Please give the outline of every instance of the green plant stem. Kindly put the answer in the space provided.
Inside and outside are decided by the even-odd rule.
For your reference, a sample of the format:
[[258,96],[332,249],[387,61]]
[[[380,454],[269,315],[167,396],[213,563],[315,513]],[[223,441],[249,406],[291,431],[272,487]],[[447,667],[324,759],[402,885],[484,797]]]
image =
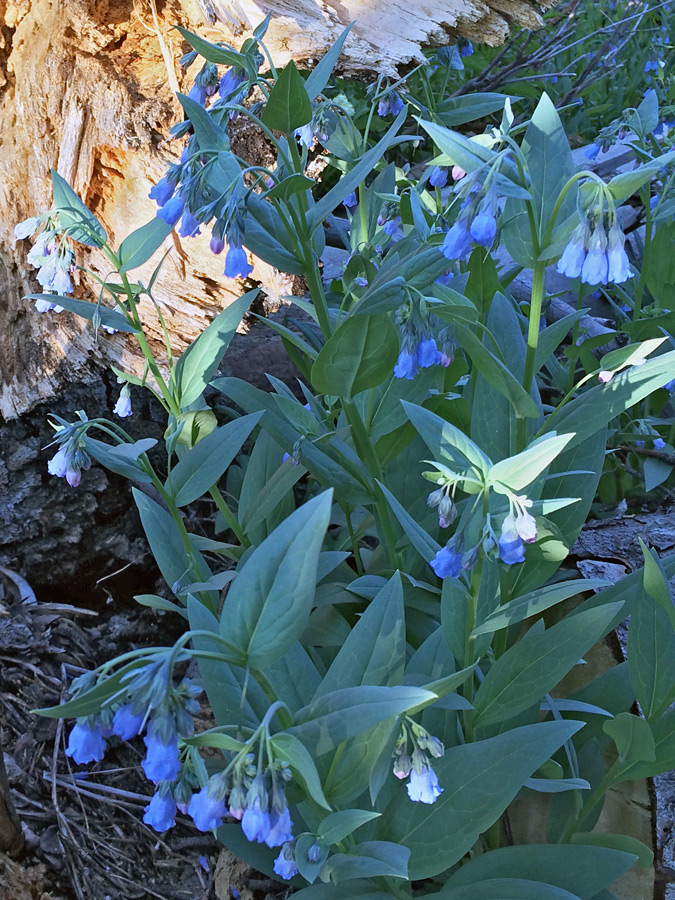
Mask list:
[[[523,379],[523,387],[527,394],[531,393],[535,372],[535,361],[539,338],[541,313],[545,291],[545,262],[536,262],[533,271],[533,279],[529,315],[526,356]],[[523,417],[517,419],[516,433],[517,441],[517,452],[521,452],[525,448],[527,441],[527,419]]]
[[222,494],[216,484],[209,489],[209,493],[223,517],[234,534],[242,547],[250,547],[250,542]]
[[607,790],[611,787],[615,780],[611,768],[600,783],[588,794],[579,810],[560,838],[560,843],[568,843],[579,828],[603,798]]
[[385,548],[389,562],[394,569],[400,568],[399,556],[395,548],[396,540],[396,535],[388,502],[377,482],[382,480],[382,471],[373,446],[366,429],[353,400],[345,398],[341,398],[343,409],[352,434],[355,448],[361,459],[365,464],[373,480],[372,489],[377,514],[376,520],[381,541]]
[[361,232],[361,244],[365,247],[369,241],[369,235],[367,209],[366,198],[366,185],[364,180],[358,185],[359,216]]
[[[636,289],[633,312],[633,321],[637,321],[640,318],[646,282],[646,274],[648,267],[652,241],[652,212],[650,206],[649,192],[642,190],[640,194],[645,210],[645,236],[643,257],[638,282]],[[659,297],[654,297],[656,309],[659,309]]]
[[349,509],[345,509],[344,512],[355,564],[358,576],[363,576],[363,567],[360,555],[360,551],[357,538],[351,521],[351,514]]
[[120,273],[123,286],[130,304],[134,323],[138,330],[135,334],[136,339],[140,347],[165,401],[168,409],[175,417],[179,416],[181,411],[162,376],[156,361],[145,336],[137,309],[136,300],[126,274]]
[[[251,670],[251,673],[262,690],[265,694],[270,703],[278,702],[278,698],[271,684],[263,673],[258,670]],[[290,728],[293,724],[292,718],[286,707],[280,707],[277,711],[278,718],[283,730]]]
[[[573,358],[570,361],[570,366],[567,385],[567,393],[573,391],[576,371],[577,356]],[[571,346],[576,347],[579,336],[579,319],[574,323]],[[577,314],[581,309],[583,301],[583,289],[580,282],[577,297],[576,310]]]

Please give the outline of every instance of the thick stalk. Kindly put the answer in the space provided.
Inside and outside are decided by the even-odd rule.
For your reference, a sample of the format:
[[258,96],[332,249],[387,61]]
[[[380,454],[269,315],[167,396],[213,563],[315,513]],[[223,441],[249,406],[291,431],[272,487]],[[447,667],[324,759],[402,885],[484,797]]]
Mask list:
[[241,545],[244,547],[250,547],[250,542],[247,537],[217,486],[215,485],[209,489],[209,493],[223,517]]
[[[650,203],[649,193],[642,191],[641,196],[645,209],[645,234],[643,258],[638,283],[636,289],[633,313],[633,321],[637,321],[640,317],[645,287],[647,269],[650,262],[649,258],[650,254],[652,237],[652,214]],[[660,301],[658,297],[654,298],[656,308],[658,309],[660,305]]]
[[[544,293],[545,262],[537,262],[534,267],[532,289],[529,316],[526,357],[523,380],[523,387],[527,394],[531,393],[532,386],[535,373],[535,361],[540,331],[540,322]],[[517,419],[516,433],[517,441],[517,452],[521,452],[525,448],[527,441],[527,419],[523,417]]]

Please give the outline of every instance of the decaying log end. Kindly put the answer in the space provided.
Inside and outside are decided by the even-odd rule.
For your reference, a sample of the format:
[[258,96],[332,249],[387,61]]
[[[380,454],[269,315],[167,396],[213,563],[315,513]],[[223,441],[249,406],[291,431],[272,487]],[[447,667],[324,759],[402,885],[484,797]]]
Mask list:
[[281,64],[291,59],[311,65],[322,55],[350,22],[355,23],[345,44],[340,66],[343,73],[378,72],[394,76],[401,72],[399,67],[424,62],[423,47],[446,45],[460,37],[492,45],[502,44],[514,27],[538,28],[543,25],[541,12],[553,4],[548,0],[434,0],[423,4],[411,3],[406,0],[188,0],[204,15],[205,23],[215,33],[225,34],[233,43],[240,44],[268,14],[272,16],[265,42]]

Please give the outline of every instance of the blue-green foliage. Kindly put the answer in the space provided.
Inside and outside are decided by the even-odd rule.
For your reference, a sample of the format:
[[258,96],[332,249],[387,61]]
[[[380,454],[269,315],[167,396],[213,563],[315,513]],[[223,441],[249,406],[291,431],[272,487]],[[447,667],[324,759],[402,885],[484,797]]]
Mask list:
[[[26,238],[41,224],[54,253],[71,254],[70,240],[101,247],[120,278],[103,286],[100,304],[63,299],[62,306],[100,325],[141,333],[138,300],[155,282],[130,284],[125,273],[146,263],[178,220],[184,237],[209,224],[216,253],[227,244],[226,277],[250,275],[245,248],[307,281],[309,296],[294,299],[305,318],[272,324],[304,378],[292,387],[272,378],[269,393],[232,377],[215,377],[220,361],[256,293],[250,290],[218,316],[180,358],[154,359],[145,341],[146,375],[120,378],[149,388],[166,409],[165,459],[155,458],[155,441],[133,440],[118,424],[55,419],[57,449],[49,471],[76,484],[92,459],[141,485],[133,494],[154,558],[175,600],[142,594],[138,602],[182,614],[190,628],[172,648],[139,649],[75,681],[71,700],[42,714],[77,718],[68,751],[77,763],[99,760],[105,750],[104,727],[127,740],[145,730],[145,772],[159,787],[144,821],[162,830],[182,803],[197,824],[258,869],[299,885],[302,900],[384,900],[388,897],[593,899],[638,860],[648,866],[650,851],[630,836],[592,833],[606,790],[627,779],[648,777],[675,765],[674,691],[675,615],[667,586],[675,564],[645,551],[645,569],[612,586],[561,569],[590,509],[601,477],[608,430],[655,397],[646,433],[664,446],[656,411],[672,416],[666,389],[675,367],[672,339],[639,315],[647,295],[668,318],[675,293],[671,253],[642,271],[627,257],[615,207],[639,190],[647,204],[656,177],[659,200],[646,236],[652,256],[673,227],[668,197],[672,157],[653,135],[660,117],[654,96],[634,112],[638,168],[607,183],[591,172],[576,172],[562,119],[545,93],[524,128],[515,127],[508,96],[492,92],[422,104],[410,86],[381,81],[367,90],[370,117],[364,130],[328,80],[346,33],[308,78],[293,65],[260,75],[262,28],[238,52],[181,31],[206,62],[183,104],[190,131],[183,156],[153,191],[159,215],[112,250],[98,221],[55,174],[54,211],[18,228]],[[625,345],[598,359],[577,344],[580,311],[542,329],[546,268],[558,262],[559,271],[574,269],[580,301],[589,282],[631,297],[634,313],[623,332]],[[229,149],[228,120],[239,113],[257,120],[278,152],[273,169],[245,165]],[[580,660],[629,612],[628,662],[590,680],[577,675]],[[550,807],[549,844],[509,846],[504,817],[542,817]],[[174,676],[174,666],[193,658],[213,716],[213,728],[193,734],[198,686]],[[306,176],[307,148],[316,140],[341,177],[319,188]],[[182,509],[208,497],[218,511],[213,535],[190,533]],[[324,280],[319,265],[328,238],[342,246],[342,270]],[[501,126],[471,137],[450,129],[502,110]],[[401,155],[425,136],[427,170],[415,178]],[[532,272],[530,296],[520,305],[511,290],[513,263]],[[444,66],[458,71],[468,47],[445,48]],[[244,112],[243,101],[256,82],[269,102]],[[206,84],[218,84],[217,64],[231,67],[220,79],[220,96],[207,105]],[[219,390],[218,415],[208,407],[205,392]],[[600,754],[613,742],[617,751],[607,769]],[[116,414],[131,413],[126,384]],[[61,296],[29,295],[52,307]],[[501,241],[511,260],[493,255]],[[200,751],[212,747],[208,771]],[[539,795],[559,794],[548,808]],[[629,710],[637,698],[645,718]]]

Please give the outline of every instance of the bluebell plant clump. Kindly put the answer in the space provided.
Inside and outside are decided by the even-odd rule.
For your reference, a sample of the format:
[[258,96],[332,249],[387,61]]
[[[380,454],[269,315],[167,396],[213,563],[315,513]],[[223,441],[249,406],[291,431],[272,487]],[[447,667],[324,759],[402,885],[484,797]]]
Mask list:
[[[124,374],[112,421],[54,419],[57,446],[49,470],[75,484],[92,459],[153,487],[153,494],[133,491],[141,520],[165,581],[165,595],[145,595],[142,601],[183,614],[189,626],[172,648],[136,649],[74,682],[72,700],[46,714],[76,716],[66,751],[75,764],[99,762],[113,740],[132,740],[145,749],[140,769],[152,786],[143,821],[162,834],[187,815],[199,831],[213,831],[236,852],[244,843],[266,874],[315,882],[311,896],[334,896],[349,879],[361,878],[364,891],[387,895],[394,880],[431,884],[505,849],[504,810],[513,799],[574,790],[576,802],[559,806],[560,852],[570,848],[598,807],[597,773],[576,750],[573,737],[598,710],[614,729],[619,717],[575,700],[575,720],[558,715],[557,686],[625,612],[614,594],[596,596],[554,625],[526,619],[590,587],[580,579],[566,580],[529,548],[550,533],[551,562],[572,547],[601,476],[589,463],[617,412],[634,415],[629,433],[658,453],[671,445],[635,399],[660,390],[672,375],[673,356],[660,338],[619,347],[598,360],[566,356],[582,350],[576,325],[541,335],[547,267],[555,265],[583,283],[626,283],[630,274],[616,207],[642,178],[645,189],[658,169],[658,193],[667,195],[668,154],[658,161],[650,138],[640,148],[650,162],[622,181],[575,170],[565,130],[550,100],[543,96],[522,138],[507,99],[481,96],[475,120],[493,103],[502,123],[473,138],[444,128],[425,113],[444,97],[415,97],[408,79],[369,85],[350,114],[317,68],[310,83],[294,67],[260,74],[259,30],[245,54],[215,44],[208,55],[229,65],[203,64],[182,101],[187,117],[172,133],[185,141],[181,156],[150,193],[159,209],[145,263],[167,237],[162,220],[187,238],[208,230],[212,252],[225,255],[224,277],[248,277],[247,249],[305,279],[309,296],[294,298],[306,318],[274,323],[301,375],[292,387],[270,376],[270,393],[234,377],[217,378],[217,368],[255,293],[251,290],[226,309],[178,362],[166,334],[166,357],[158,361],[139,334],[138,298],[149,290],[130,280],[95,219],[74,194],[67,194],[72,227],[55,212],[57,240],[89,236],[120,276],[105,320],[136,337],[146,358],[145,382],[163,404],[169,421],[159,468],[146,452],[156,442],[132,439],[121,423],[132,411]],[[275,167],[248,166],[232,152],[226,128],[237,113],[260,123],[278,154]],[[645,718],[626,712],[632,728],[662,729],[673,696],[643,690],[650,670],[639,653],[626,668]],[[520,304],[492,254],[500,240],[518,266],[534,271],[528,301]],[[314,197],[307,170],[308,148],[323,144],[340,175]],[[568,859],[545,867],[546,885],[522,878],[528,897],[568,887]],[[348,259],[341,279],[321,276],[324,237],[341,243]],[[436,84],[461,65],[468,44],[437,53]],[[441,155],[413,169],[420,128],[429,134]],[[214,726],[195,733],[201,688],[210,700]],[[555,149],[553,166],[530,138],[543,129]],[[634,855],[611,851],[626,862],[592,890],[597,895],[631,865]],[[196,503],[218,510],[203,531],[194,528]],[[229,403],[218,419],[204,397],[210,386]],[[420,112],[414,132],[402,131],[407,103]],[[650,598],[647,590],[631,607],[631,628]],[[594,863],[607,847],[583,847]],[[244,105],[255,84],[264,100]],[[660,561],[644,554],[654,580]],[[621,295],[634,315],[641,303]],[[555,673],[545,664],[556,646]],[[577,516],[556,515],[576,503]],[[106,445],[87,434],[99,428]],[[420,472],[424,456],[435,471]]]
[[[45,291],[60,295],[67,295],[73,292],[73,286],[71,278],[75,268],[75,257],[71,244],[59,224],[54,210],[44,215],[28,218],[14,227],[14,235],[17,240],[23,240],[34,237],[34,243],[27,256],[27,260],[37,271],[36,280]],[[35,306],[38,312],[61,312],[63,307],[46,299],[35,300]]]
[[406,788],[410,801],[434,804],[443,791],[430,760],[441,758],[445,752],[443,743],[406,715],[401,722],[401,729],[395,745],[393,771],[395,776],[401,780],[409,778]]

